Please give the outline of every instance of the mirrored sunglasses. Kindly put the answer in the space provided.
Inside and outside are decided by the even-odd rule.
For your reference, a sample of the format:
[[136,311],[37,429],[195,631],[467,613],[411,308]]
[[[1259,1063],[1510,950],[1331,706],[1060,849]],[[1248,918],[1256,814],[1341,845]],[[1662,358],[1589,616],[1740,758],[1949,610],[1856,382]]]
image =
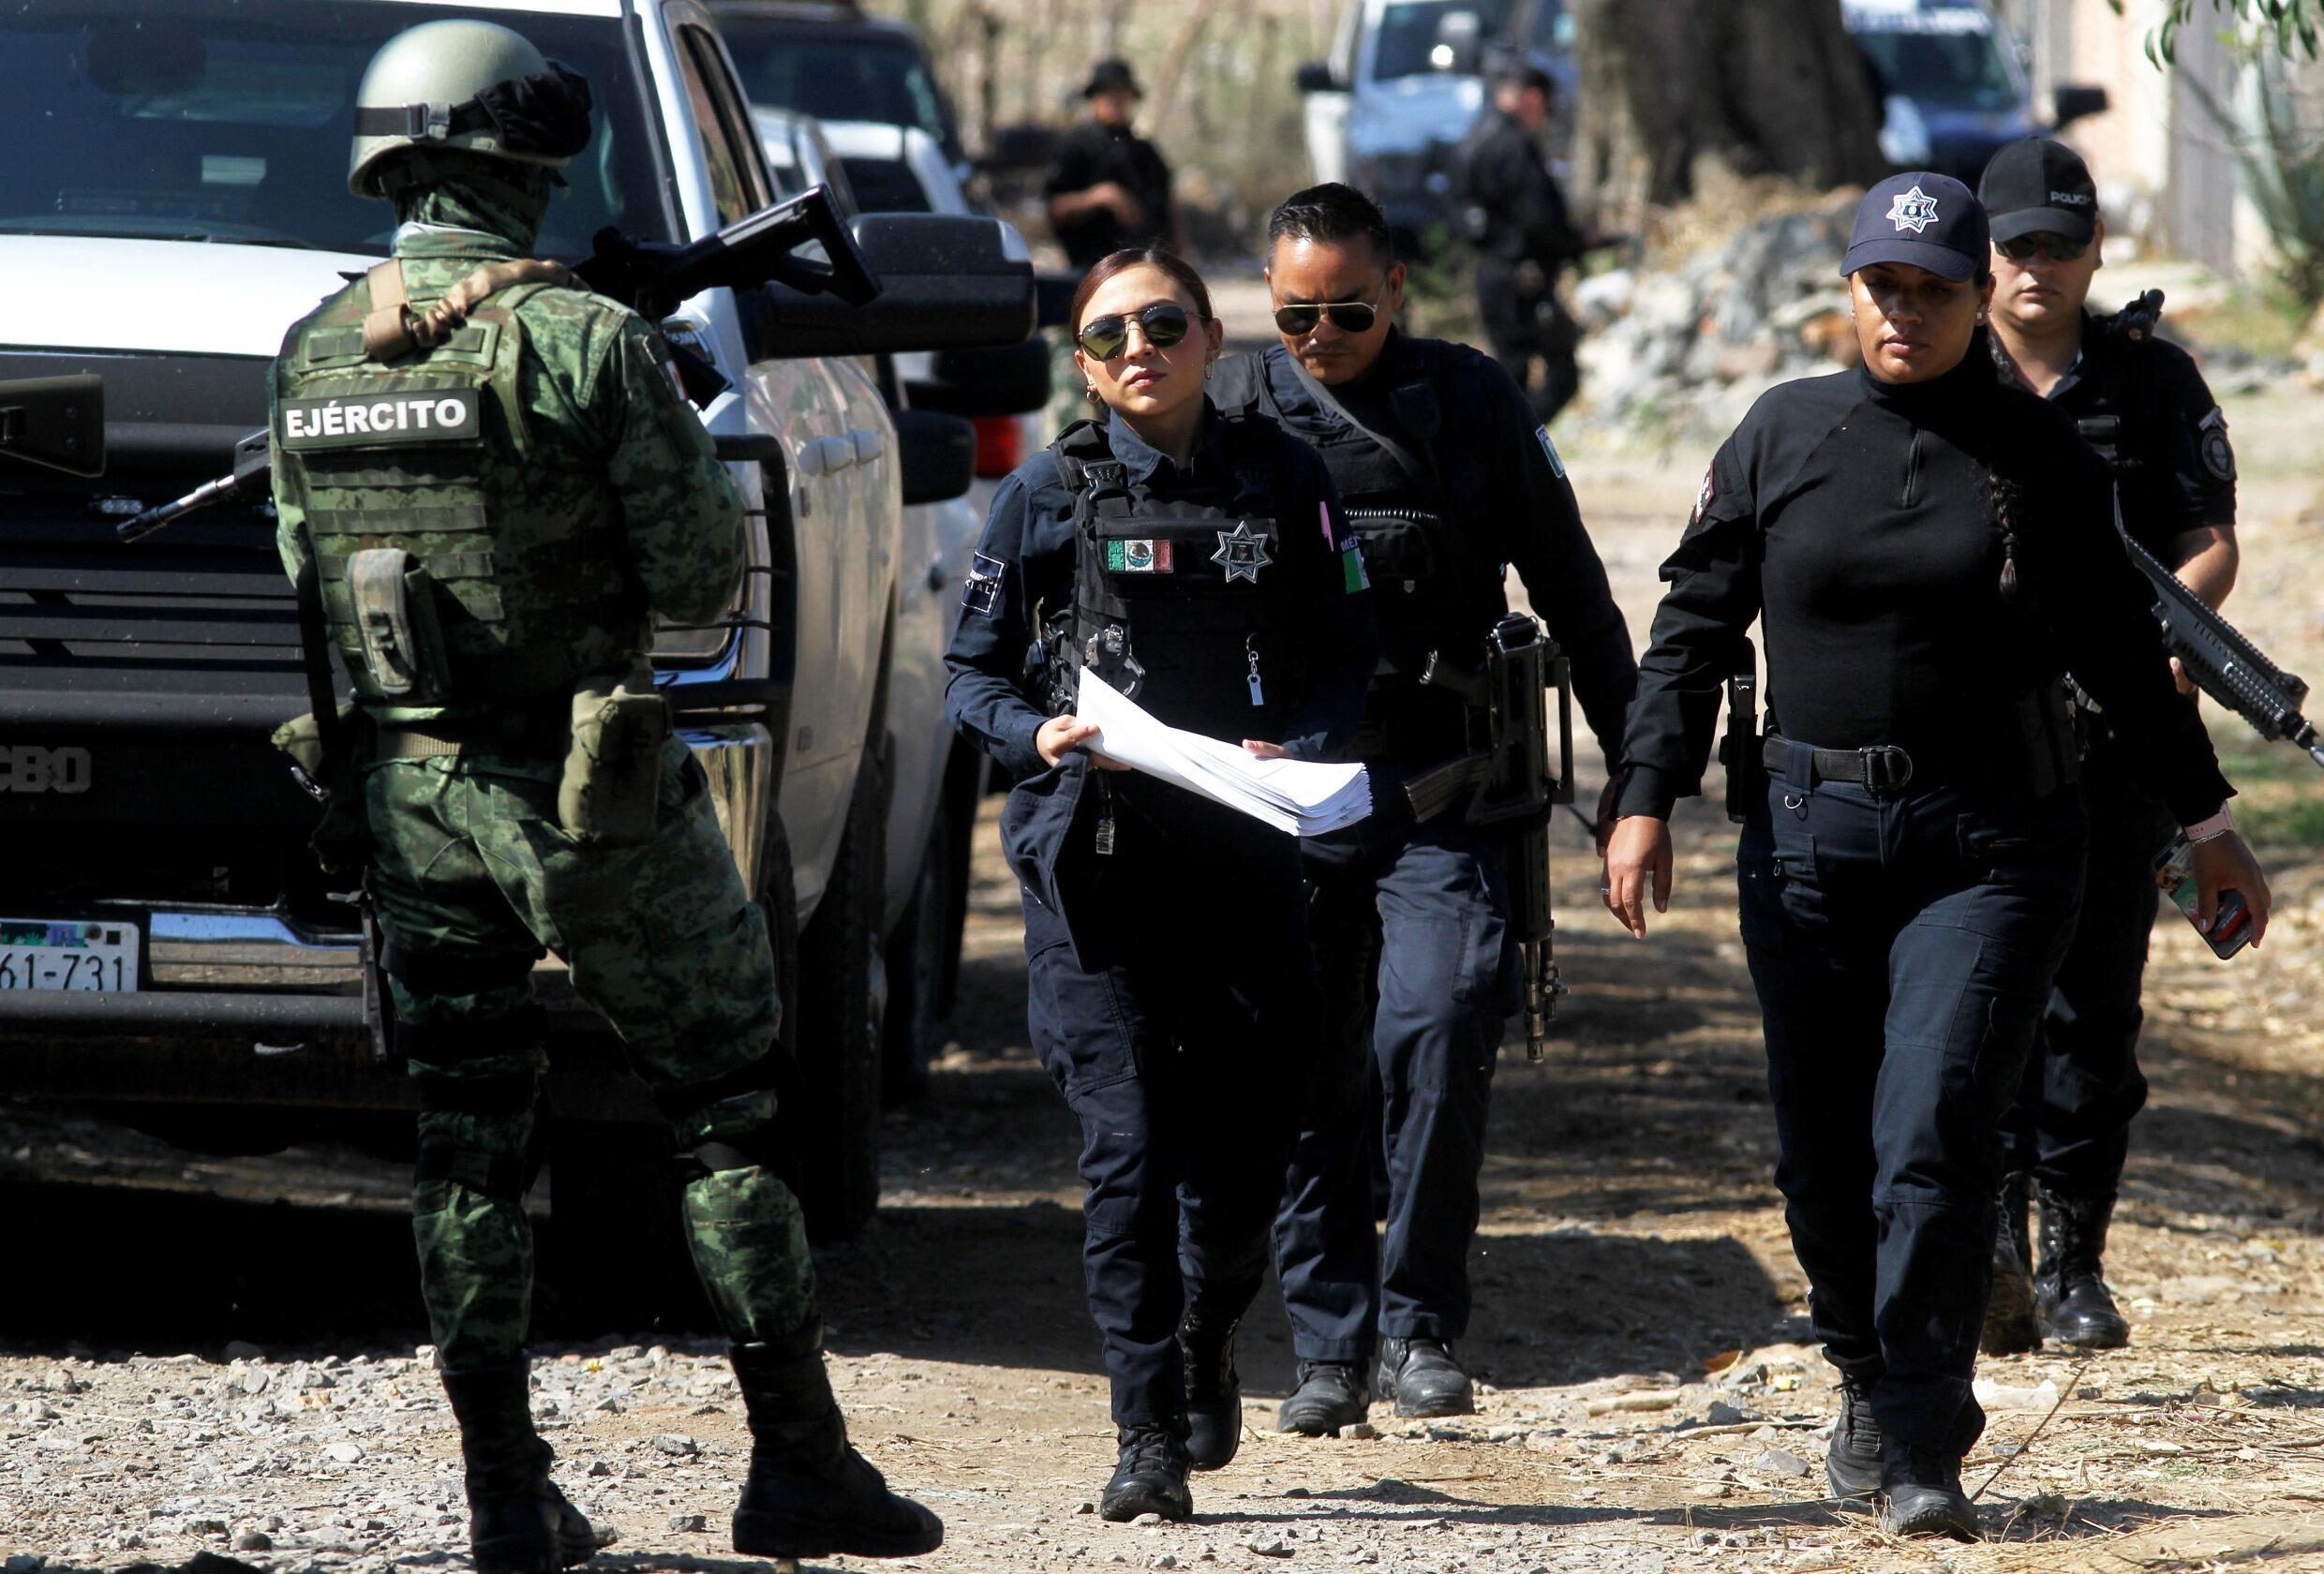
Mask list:
[[[1134,316],[1148,343],[1157,349],[1168,349],[1184,340],[1191,328],[1190,313],[1177,304],[1165,302],[1150,305]],[[1129,319],[1122,315],[1110,315],[1090,319],[1075,337],[1082,351],[1101,361],[1109,361],[1124,353],[1127,343]]]
[[1359,334],[1368,332],[1377,321],[1378,310],[1377,304],[1358,301],[1296,304],[1278,306],[1273,315],[1280,333],[1292,335],[1303,335],[1312,332],[1324,318],[1345,333]]

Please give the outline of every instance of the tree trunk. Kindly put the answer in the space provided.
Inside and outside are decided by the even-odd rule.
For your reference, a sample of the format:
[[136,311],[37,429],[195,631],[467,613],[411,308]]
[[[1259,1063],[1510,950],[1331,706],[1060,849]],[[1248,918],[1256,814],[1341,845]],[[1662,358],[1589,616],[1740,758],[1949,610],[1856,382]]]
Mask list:
[[1879,116],[1858,50],[1845,30],[1839,0],[1572,0],[1580,106],[1572,158],[1575,191],[1604,230],[1635,229],[1646,207],[1681,200],[1718,178],[1776,174],[1819,189],[1878,179],[1886,169],[1877,145]]

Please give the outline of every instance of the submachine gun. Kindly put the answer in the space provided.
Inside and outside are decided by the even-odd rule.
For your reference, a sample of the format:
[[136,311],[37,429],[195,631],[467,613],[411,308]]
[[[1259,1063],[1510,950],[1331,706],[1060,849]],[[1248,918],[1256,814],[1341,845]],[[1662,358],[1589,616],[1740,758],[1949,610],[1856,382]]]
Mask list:
[[[2178,658],[2189,679],[2220,705],[2241,716],[2265,739],[2290,741],[2324,767],[2324,736],[2301,712],[2310,688],[2304,680],[2284,671],[2192,590],[2131,535],[2124,522],[2118,489],[2114,497],[2114,521],[2129,557],[2157,595],[2153,610],[2170,654]],[[2153,334],[2164,309],[2164,292],[2152,289],[2128,304],[2107,323],[2108,331],[2138,342]],[[2078,423],[2082,438],[2112,465],[2122,434],[2119,416],[2099,414]]]
[[[595,233],[591,256],[570,270],[577,281],[657,322],[683,300],[703,290],[721,286],[742,290],[777,282],[806,294],[828,293],[857,306],[877,298],[881,288],[823,186],[814,187],[694,242],[680,244],[634,240],[609,227]],[[139,513],[115,527],[119,541],[135,542],[194,512],[221,503],[260,500],[272,487],[268,433],[262,429],[235,443],[231,470],[182,497]],[[682,390],[697,407],[706,407],[728,387],[726,379],[707,358],[687,344],[674,342],[668,347]],[[821,248],[821,258],[800,254],[810,244]]]
[[[1538,1062],[1563,987],[1553,954],[1554,917],[1549,882],[1549,826],[1557,805],[1572,803],[1572,728],[1569,661],[1537,617],[1526,613],[1509,613],[1494,625],[1482,671],[1461,671],[1432,651],[1419,677],[1423,685],[1449,689],[1467,702],[1471,713],[1473,752],[1409,778],[1404,788],[1415,819],[1426,821],[1467,796],[1466,823],[1475,827],[1521,822],[1511,896],[1511,919],[1524,953],[1527,1055]],[[1554,690],[1558,701],[1554,758],[1547,709],[1548,694]]]

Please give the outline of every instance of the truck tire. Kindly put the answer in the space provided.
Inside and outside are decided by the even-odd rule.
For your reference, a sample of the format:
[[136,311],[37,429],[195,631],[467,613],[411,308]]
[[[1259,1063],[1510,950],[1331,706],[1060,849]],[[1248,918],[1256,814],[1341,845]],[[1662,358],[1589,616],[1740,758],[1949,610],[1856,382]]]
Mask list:
[[788,1099],[785,1127],[797,1165],[797,1184],[812,1240],[823,1244],[851,1240],[868,1224],[876,1207],[883,1018],[887,1004],[884,928],[886,787],[881,758],[868,750],[850,803],[841,848],[822,899],[798,945],[797,1030],[785,1034],[792,1047],[795,1095]]

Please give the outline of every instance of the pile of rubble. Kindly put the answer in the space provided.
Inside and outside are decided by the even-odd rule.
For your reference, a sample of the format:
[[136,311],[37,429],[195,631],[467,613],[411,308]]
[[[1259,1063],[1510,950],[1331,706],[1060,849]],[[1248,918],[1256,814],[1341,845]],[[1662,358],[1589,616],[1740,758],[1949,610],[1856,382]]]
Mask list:
[[1668,269],[1616,270],[1586,278],[1573,290],[1573,304],[1586,331],[1580,352],[1585,393],[1572,416],[1594,427],[1658,427],[1674,436],[1701,432],[1721,435],[1734,426],[1762,392],[1783,380],[1827,372],[1855,362],[1855,342],[1837,266],[1848,240],[1858,196],[1844,190],[1806,207],[1766,214]]

